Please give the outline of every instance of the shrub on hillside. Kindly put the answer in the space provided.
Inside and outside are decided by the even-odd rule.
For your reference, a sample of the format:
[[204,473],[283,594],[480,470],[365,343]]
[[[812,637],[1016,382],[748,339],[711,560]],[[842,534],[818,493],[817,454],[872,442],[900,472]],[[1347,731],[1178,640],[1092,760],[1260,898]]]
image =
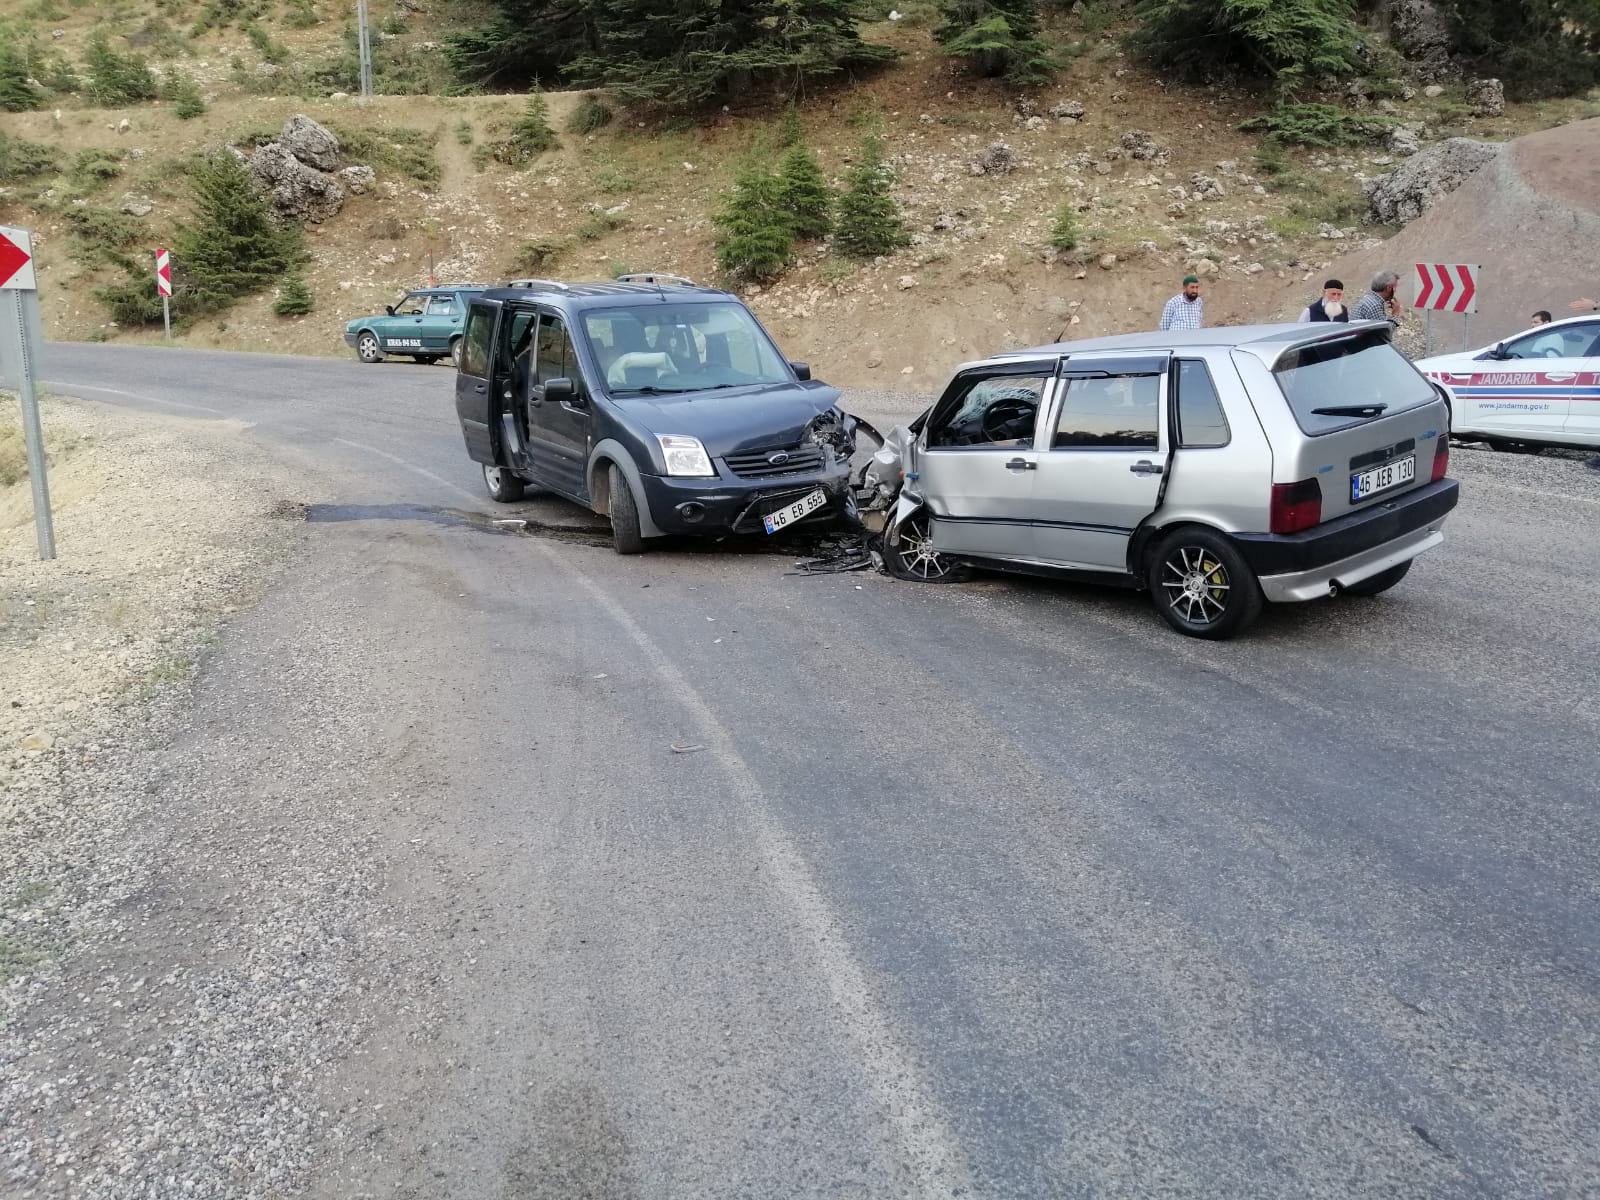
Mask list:
[[165,82],[166,97],[174,103],[173,113],[181,120],[190,120],[206,114],[206,106],[197,86],[193,80],[176,68],[168,70]]
[[1055,209],[1048,241],[1050,246],[1059,251],[1070,251],[1077,248],[1081,239],[1077,224],[1077,213],[1073,201],[1064,201]]
[[787,216],[789,227],[794,237],[801,239],[815,239],[825,237],[832,231],[834,198],[832,190],[814,154],[802,140],[790,145],[779,162],[777,180],[778,203]]
[[15,112],[29,111],[40,107],[44,100],[44,94],[31,77],[27,61],[15,46],[0,47],[0,111]]
[[119,152],[107,149],[90,147],[79,151],[73,160],[70,171],[73,181],[88,188],[120,176],[123,170],[122,158]]
[[557,136],[549,122],[547,101],[542,93],[536,92],[529,96],[522,115],[513,126],[508,137],[494,147],[494,156],[498,161],[511,165],[521,165],[527,163],[558,144]]
[[1287,145],[1321,148],[1352,146],[1383,140],[1394,127],[1397,121],[1390,118],[1351,114],[1329,105],[1315,103],[1279,104],[1261,116],[1243,123],[1238,127],[1243,131],[1264,133],[1269,143],[1280,146]]
[[120,54],[111,47],[108,33],[98,28],[91,36],[86,48],[85,61],[88,74],[88,93],[95,103],[107,107],[118,107],[157,97],[158,92],[156,80],[145,59],[137,54]]
[[518,247],[513,256],[513,269],[519,273],[532,273],[541,271],[553,266],[569,250],[570,244],[566,239],[550,236],[542,236],[525,240]]
[[8,135],[0,128],[0,184],[13,184],[53,173],[59,167],[59,157],[55,149],[47,145]]
[[314,300],[299,268],[294,266],[285,277],[280,286],[279,294],[273,305],[274,313],[281,316],[301,316],[309,314],[314,309]]
[[884,159],[881,142],[873,135],[864,140],[858,158],[848,175],[848,188],[837,204],[833,240],[834,250],[847,257],[861,259],[892,253],[910,243],[910,238],[895,202],[889,193],[893,173]]
[[592,97],[585,97],[574,110],[567,123],[567,127],[570,132],[582,136],[593,133],[609,124],[613,118],[612,110],[608,106]]
[[1359,48],[1352,0],[1170,0],[1141,0],[1136,10],[1140,25],[1131,40],[1137,52],[1158,70],[1190,82],[1244,78],[1274,82],[1281,93],[1289,94],[1324,77],[1337,77],[1355,67]]
[[933,34],[944,54],[962,59],[974,73],[987,78],[1003,78],[1014,84],[1025,86],[1047,83],[1059,65],[1040,36],[1038,0],[943,0],[939,7],[944,22]]
[[759,283],[778,277],[787,268],[792,256],[793,234],[789,216],[784,206],[781,181],[762,164],[751,164],[737,175],[734,188],[726,195],[723,206],[713,219],[718,231],[715,244],[718,263],[723,273],[736,280]]

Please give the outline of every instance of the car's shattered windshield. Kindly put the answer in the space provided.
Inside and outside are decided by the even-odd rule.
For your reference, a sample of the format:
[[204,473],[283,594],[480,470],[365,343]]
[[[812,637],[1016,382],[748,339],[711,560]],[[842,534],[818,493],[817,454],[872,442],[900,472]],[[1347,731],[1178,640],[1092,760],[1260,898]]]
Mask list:
[[655,303],[585,312],[582,318],[584,331],[605,376],[607,389],[614,395],[660,395],[745,386],[793,382],[792,373],[748,311],[738,304],[725,302]]

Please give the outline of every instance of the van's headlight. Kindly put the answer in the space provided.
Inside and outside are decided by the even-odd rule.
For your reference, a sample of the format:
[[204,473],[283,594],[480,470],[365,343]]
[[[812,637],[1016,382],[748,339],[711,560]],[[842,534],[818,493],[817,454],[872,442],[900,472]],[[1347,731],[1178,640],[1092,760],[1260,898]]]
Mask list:
[[717,474],[702,444],[697,438],[681,435],[657,435],[664,459],[667,476],[698,477],[713,477]]

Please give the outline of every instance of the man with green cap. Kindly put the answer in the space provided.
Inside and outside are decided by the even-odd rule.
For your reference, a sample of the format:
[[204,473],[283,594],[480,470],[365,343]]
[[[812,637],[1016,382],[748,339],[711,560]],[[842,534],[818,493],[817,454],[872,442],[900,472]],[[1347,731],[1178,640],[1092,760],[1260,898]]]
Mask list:
[[1183,290],[1166,303],[1159,326],[1161,331],[1199,329],[1203,327],[1204,300],[1200,297],[1200,282],[1197,276],[1191,274],[1183,279]]

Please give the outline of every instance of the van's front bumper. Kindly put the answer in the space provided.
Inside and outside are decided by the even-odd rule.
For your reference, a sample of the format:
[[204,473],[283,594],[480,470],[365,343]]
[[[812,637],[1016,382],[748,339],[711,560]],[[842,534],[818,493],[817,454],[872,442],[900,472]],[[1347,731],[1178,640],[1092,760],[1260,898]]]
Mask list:
[[847,461],[836,469],[806,477],[752,481],[729,479],[726,475],[718,479],[643,475],[641,479],[651,519],[663,534],[701,534],[754,533],[764,531],[763,518],[820,488],[827,493],[828,503],[797,523],[809,526],[842,516],[853,507],[853,497],[849,485],[849,469]]
[[1234,539],[1257,577],[1268,601],[1291,602],[1315,599],[1369,579],[1441,544],[1443,520],[1458,502],[1459,488],[1455,480],[1444,479],[1295,535],[1233,534]]

